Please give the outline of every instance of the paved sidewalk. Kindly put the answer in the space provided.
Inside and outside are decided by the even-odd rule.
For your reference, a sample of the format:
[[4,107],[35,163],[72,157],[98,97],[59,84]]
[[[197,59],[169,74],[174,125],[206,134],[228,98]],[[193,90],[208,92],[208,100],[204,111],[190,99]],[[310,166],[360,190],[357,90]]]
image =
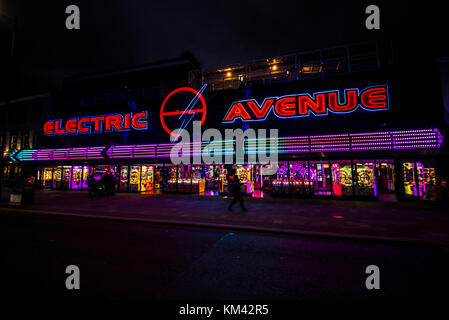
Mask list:
[[[224,228],[236,230],[257,230],[261,231],[324,236],[395,241],[427,242],[449,246],[449,210],[445,207],[427,203],[388,203],[353,201],[300,199],[259,199],[253,198],[245,199],[248,212],[242,212],[237,204],[231,213],[227,209],[230,200],[222,197],[214,197],[183,195],[166,195],[124,194],[99,198],[89,198],[86,192],[37,191],[34,205],[21,206],[19,211],[35,213],[75,215],[110,219],[131,220]],[[19,210],[2,201],[0,211]]]

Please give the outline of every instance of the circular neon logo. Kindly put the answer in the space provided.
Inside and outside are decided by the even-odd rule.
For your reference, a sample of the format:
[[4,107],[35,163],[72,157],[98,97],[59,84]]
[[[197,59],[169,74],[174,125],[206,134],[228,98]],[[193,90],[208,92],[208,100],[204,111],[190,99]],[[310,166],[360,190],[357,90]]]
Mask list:
[[[180,136],[175,129],[184,129],[193,121],[201,120],[201,125],[203,125],[206,117],[207,109],[205,100],[200,92],[190,87],[181,87],[170,92],[164,100],[161,107],[160,114],[160,119],[163,129],[174,138],[179,138]],[[200,91],[204,91],[203,87]]]

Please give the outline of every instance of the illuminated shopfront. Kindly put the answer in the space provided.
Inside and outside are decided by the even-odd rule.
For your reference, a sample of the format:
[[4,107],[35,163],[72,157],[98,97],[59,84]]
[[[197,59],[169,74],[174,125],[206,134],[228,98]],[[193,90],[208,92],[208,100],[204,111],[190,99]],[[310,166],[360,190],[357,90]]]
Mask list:
[[[384,194],[391,193],[395,191],[394,170],[394,165],[383,160],[381,162],[373,160],[334,160],[330,161],[295,161],[281,162],[277,173],[275,177],[272,181],[272,193],[280,195],[290,194],[293,195],[350,197],[370,198],[377,197],[379,193]],[[289,171],[286,170],[288,165]]]
[[[293,137],[281,140],[278,151],[280,159],[276,173],[270,176],[261,176],[262,165],[258,163],[241,164],[231,166],[243,185],[242,190],[246,195],[259,197],[269,194],[276,196],[377,199],[388,201],[396,201],[398,192],[403,192],[405,197],[431,200],[436,198],[436,192],[439,181],[439,171],[431,161],[421,161],[396,158],[352,158],[314,159],[317,153],[313,148],[317,148],[312,144],[315,138],[322,143],[323,139],[315,136],[314,138]],[[150,193],[161,192],[207,194],[205,195],[219,195],[227,192],[229,165],[221,164],[186,164],[174,165],[167,162],[169,155],[166,144],[160,146],[154,145],[113,146],[108,148],[111,158],[108,162],[114,162],[114,154],[118,154],[123,163],[124,155],[131,154],[142,158],[141,163],[130,157],[135,163],[123,164],[80,164],[74,161],[73,165],[43,165],[38,167],[38,179],[42,188],[61,190],[88,190],[89,175],[98,174],[110,174],[117,179],[117,191]],[[371,148],[381,148],[382,150],[412,148],[438,148],[442,141],[442,137],[436,129],[408,131],[389,134],[394,138],[395,144],[372,144],[371,139],[381,140],[373,133],[363,136],[359,134],[348,135],[351,142],[345,148],[347,155],[355,154]],[[65,157],[70,158],[75,151],[86,155],[85,162],[91,159],[99,160],[103,158],[101,147],[81,149],[26,150],[21,152],[21,161],[44,161],[48,163],[55,158],[63,162]],[[327,154],[334,152],[332,143],[338,143],[337,151],[341,150],[342,140],[345,144],[346,136],[338,135],[338,139],[331,136],[325,136]],[[281,160],[301,153],[308,153],[306,160]]]
[[[375,199],[394,201],[401,197],[416,199],[435,199],[436,187],[441,185],[441,168],[434,164],[444,140],[441,126],[425,124],[415,127],[418,121],[408,123],[404,119],[410,115],[404,95],[393,102],[393,80],[386,81],[377,76],[373,78],[346,78],[340,82],[327,78],[308,85],[304,82],[289,82],[219,92],[207,91],[207,82],[195,88],[183,86],[169,90],[161,97],[146,101],[137,107],[130,102],[124,106],[117,103],[114,107],[118,110],[104,110],[93,117],[90,109],[84,114],[66,114],[46,121],[43,125],[43,138],[46,148],[14,151],[11,160],[37,167],[39,184],[44,188],[63,190],[87,190],[90,176],[94,174],[110,174],[116,178],[118,192],[157,193],[161,192],[190,194],[223,195],[228,191],[228,175],[236,175],[242,184],[241,190],[246,195],[256,197],[266,196]],[[254,137],[257,146],[249,145],[249,134],[241,147],[245,157],[243,161],[220,159],[206,162],[201,157],[213,141],[220,145],[215,152],[222,156],[238,155],[225,144],[230,140],[222,132],[234,130],[269,130],[278,129],[276,155],[278,168],[273,175],[261,175],[266,162],[248,157],[259,152],[261,146],[269,146],[272,134]],[[177,134],[179,127],[184,128],[191,134],[175,157],[188,157],[189,161],[174,161],[171,152],[181,136]],[[221,137],[201,137],[209,129],[214,129]],[[192,118],[202,125],[199,132],[193,132]]]
[[[49,189],[66,190],[88,190],[88,176],[95,174],[111,174],[116,178],[117,184],[117,191],[128,192],[136,192],[151,193],[163,189],[168,192],[191,193],[203,193],[207,191],[216,191],[210,194],[218,194],[226,191],[227,181],[227,170],[225,165],[197,165],[144,164],[140,165],[122,165],[68,166],[44,167],[40,169],[39,174],[42,178],[41,183],[43,188]],[[237,174],[245,186],[246,193],[251,194],[263,186],[255,181],[260,181],[259,171],[260,165],[234,166]]]
[[119,170],[120,174],[117,179],[118,183],[118,190],[124,192],[135,192],[152,193],[160,188],[160,184],[159,179],[160,173],[157,165],[151,164],[140,164],[138,165],[123,165],[119,166]]
[[[375,198],[395,199],[397,185],[395,180],[397,175],[393,159],[369,160],[337,160],[279,161],[277,173],[271,176],[261,176],[261,164],[233,165],[236,174],[242,183],[244,192],[250,195],[258,197],[263,196],[263,190],[274,196],[338,197]],[[132,165],[61,166],[49,167],[42,167],[39,172],[42,188],[64,190],[88,190],[87,180],[90,174],[111,174],[117,179],[117,191],[152,193],[161,191],[177,193],[191,193],[217,195],[227,191],[227,178],[228,170],[226,165],[187,165],[157,164],[136,164]],[[404,196],[431,200],[437,184],[438,174],[434,167],[418,162],[402,161]]]

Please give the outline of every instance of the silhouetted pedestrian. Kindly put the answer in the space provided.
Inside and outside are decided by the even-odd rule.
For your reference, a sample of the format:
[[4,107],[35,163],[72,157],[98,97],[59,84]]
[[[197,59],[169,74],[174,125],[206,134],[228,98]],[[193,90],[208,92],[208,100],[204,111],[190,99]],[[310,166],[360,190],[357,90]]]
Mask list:
[[230,192],[233,197],[233,199],[231,203],[228,207],[228,211],[232,211],[232,209],[233,205],[239,201],[241,208],[243,211],[247,211],[247,210],[244,205],[243,196],[240,189],[241,185],[240,181],[237,175],[233,175],[233,177],[231,181],[228,182],[230,183],[229,190]]
[[108,173],[106,173],[101,179],[101,181],[105,187],[107,191],[108,194],[116,195],[115,194],[116,180],[114,176],[112,174]]

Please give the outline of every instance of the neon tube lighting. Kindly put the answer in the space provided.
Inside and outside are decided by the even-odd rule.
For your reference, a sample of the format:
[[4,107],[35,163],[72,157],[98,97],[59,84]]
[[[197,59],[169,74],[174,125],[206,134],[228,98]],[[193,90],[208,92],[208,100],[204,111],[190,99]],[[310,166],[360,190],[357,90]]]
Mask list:
[[[436,129],[431,129],[362,133],[314,136],[282,137],[278,138],[278,153],[282,154],[297,153],[330,152],[355,151],[390,150],[419,149],[439,148],[444,139],[440,132]],[[20,150],[13,156],[20,161],[46,161],[69,160],[97,160],[104,159],[104,146],[96,147],[49,149],[40,149]],[[174,144],[124,145],[111,146],[105,153],[110,159],[165,158],[170,157],[171,150]],[[195,142],[189,143],[189,147],[194,150],[190,155],[200,155],[199,149],[208,149],[209,142],[202,141],[201,143]],[[234,150],[223,146],[223,141],[217,141],[217,145],[222,145],[222,150],[215,150],[216,155],[234,154]],[[252,154],[258,152],[256,148],[245,143],[244,150],[246,154]],[[273,139],[266,137],[265,141]]]

